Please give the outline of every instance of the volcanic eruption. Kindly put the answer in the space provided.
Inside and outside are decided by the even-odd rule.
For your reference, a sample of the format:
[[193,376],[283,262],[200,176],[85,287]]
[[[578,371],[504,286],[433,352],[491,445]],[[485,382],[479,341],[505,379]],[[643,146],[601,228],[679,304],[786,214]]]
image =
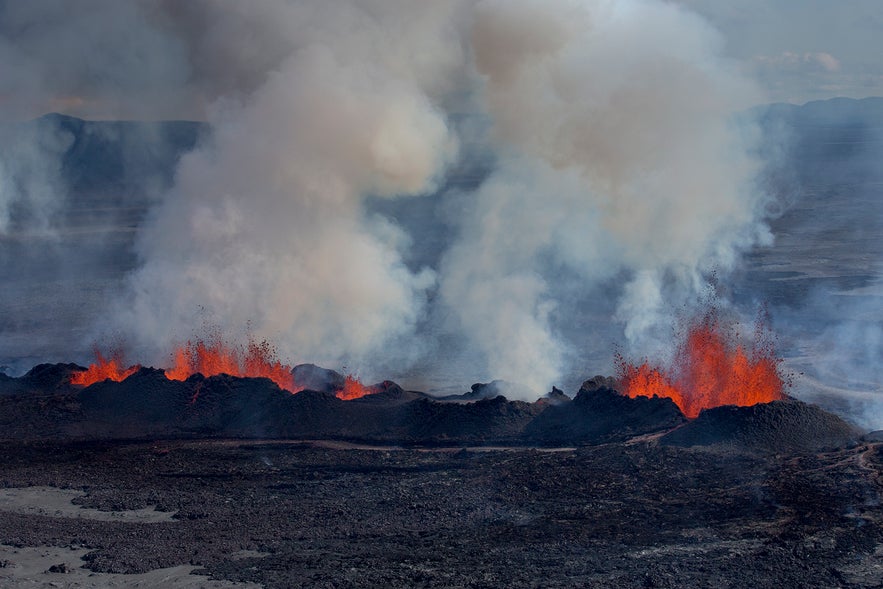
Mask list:
[[242,377],[262,377],[269,378],[281,388],[295,394],[303,389],[294,382],[291,368],[278,360],[273,346],[265,340],[258,342],[250,339],[244,352],[224,343],[219,339],[207,342],[202,340],[190,341],[175,350],[173,367],[164,372],[169,379],[182,381],[197,373],[207,377],[220,374]]
[[[25,359],[85,359],[91,344],[121,335],[131,356],[144,365],[163,366],[168,378],[181,381],[194,374],[267,377],[293,394],[305,387],[266,344],[227,345],[211,339],[183,344],[202,310],[228,334],[250,323],[257,337],[274,341],[281,355],[327,366],[347,366],[370,382],[393,377],[410,388],[441,393],[472,382],[501,378],[526,385],[512,397],[533,402],[553,385],[576,388],[589,361],[610,374],[613,344],[637,356],[654,353],[677,308],[691,304],[712,270],[727,276],[747,250],[770,242],[768,185],[757,180],[764,166],[756,117],[744,112],[762,99],[756,84],[725,57],[718,34],[692,12],[669,2],[472,1],[339,3],[270,1],[252,9],[200,2],[192,14],[162,2],[149,14],[136,7],[117,18],[135,18],[151,35],[132,57],[148,56],[157,68],[141,68],[127,100],[147,99],[141,88],[163,88],[194,109],[124,110],[150,119],[185,115],[196,120],[186,141],[168,142],[161,181],[136,176],[136,154],[125,154],[118,166],[133,194],[120,201],[134,217],[121,217],[114,257],[107,255],[109,284],[82,312],[51,313],[75,318],[77,339],[16,351],[15,371],[28,369]],[[125,125],[106,130],[51,118],[41,123],[34,155],[13,168],[17,187],[57,169],[77,174],[50,178],[70,212],[83,216],[104,183],[73,184],[92,160],[105,165],[117,142],[82,152],[84,136],[127,135]],[[629,390],[683,397],[685,389],[724,387],[726,400],[745,382],[773,382],[771,364],[700,329],[687,347],[720,348],[711,358],[734,356],[727,371],[742,375],[705,384],[695,370],[623,365]],[[98,356],[93,366],[72,378],[79,385],[130,375],[120,358]],[[28,214],[0,224],[3,235],[29,235]],[[255,40],[252,60],[227,46],[235,37]],[[98,105],[116,95],[121,80],[94,88]],[[338,383],[339,393],[349,399],[363,395],[354,378]],[[92,76],[93,59],[82,59],[69,77]],[[77,271],[62,254],[39,267]],[[170,124],[138,139],[149,148],[152,134],[175,135]],[[57,226],[60,235],[81,235],[80,227]],[[75,286],[88,294],[95,282],[86,278]],[[690,414],[699,411],[685,400],[679,404]],[[53,89],[59,97],[83,89]],[[39,265],[22,263],[22,275]]]
[[122,354],[118,352],[113,353],[106,357],[97,349],[95,351],[95,362],[85,371],[73,373],[71,376],[71,384],[88,386],[96,382],[100,382],[107,379],[115,381],[120,381],[124,380],[136,372],[141,366],[134,365],[127,368],[123,368]]
[[[207,339],[194,339],[178,347],[171,353],[172,365],[163,371],[167,379],[177,381],[185,381],[193,375],[200,374],[205,378],[224,374],[241,378],[266,378],[274,382],[279,388],[296,395],[307,387],[296,382],[293,367],[279,360],[275,347],[269,341],[250,338],[246,346],[237,346],[226,342],[218,336]],[[123,369],[122,353],[118,352],[106,356],[95,350],[95,360],[86,370],[73,373],[70,380],[71,384],[87,386],[106,380],[121,382],[138,371],[142,367],[136,364]],[[354,400],[373,393],[372,389],[363,385],[354,375],[347,375],[335,396],[343,400]]]
[[669,364],[663,366],[644,361],[637,365],[620,356],[616,360],[621,393],[630,397],[662,397],[672,399],[688,418],[696,418],[702,410],[725,405],[749,406],[784,399],[785,382],[778,370],[779,361],[764,327],[764,322],[759,320],[755,328],[753,341],[747,346],[739,342],[733,325],[723,321],[717,311],[711,310],[688,324]]
[[[839,156],[820,166],[807,149],[792,159],[824,176],[836,167],[838,181],[794,180],[778,167],[777,124],[754,108],[770,101],[754,74],[774,67],[801,83],[813,81],[812,63],[840,66],[827,47],[812,48],[805,28],[775,47],[750,33],[739,49],[696,12],[704,4],[730,22],[739,11],[709,0],[117,0],[0,2],[0,549],[0,587],[51,586],[379,587],[880,587],[883,546],[883,444],[818,406],[792,397],[764,321],[752,333],[738,324],[760,302],[772,303],[789,362],[804,351],[788,327],[802,322],[805,292],[820,281],[844,289],[839,299],[873,300],[866,315],[879,324],[881,272],[869,270],[881,249],[828,248],[854,234],[850,223],[822,224],[829,237],[814,239],[784,217],[803,190],[808,219],[841,220],[840,202],[877,212],[880,191],[852,199],[870,178],[845,155],[878,137],[851,127],[844,139],[825,131]],[[881,346],[868,336],[847,346],[868,348],[864,363],[878,368]],[[850,329],[827,338],[833,348],[857,333]],[[709,281],[722,296],[708,312]],[[864,239],[883,242],[880,223]]]

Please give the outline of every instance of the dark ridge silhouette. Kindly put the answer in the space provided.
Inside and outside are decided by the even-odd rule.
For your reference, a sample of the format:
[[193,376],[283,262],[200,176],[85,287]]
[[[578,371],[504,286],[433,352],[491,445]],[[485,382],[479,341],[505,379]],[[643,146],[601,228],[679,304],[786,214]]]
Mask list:
[[686,419],[674,402],[669,399],[640,397],[634,398],[625,397],[607,386],[599,386],[599,382],[611,382],[606,380],[599,381],[595,378],[585,382],[572,402],[548,407],[525,429],[525,438],[534,443],[546,445],[592,444],[623,441],[636,436],[665,431],[684,423]]
[[862,432],[838,417],[816,406],[794,400],[786,400],[746,407],[726,406],[704,410],[696,419],[662,437],[660,441],[664,444],[682,446],[728,446],[774,452],[803,451],[814,451],[845,446],[860,439]]
[[339,390],[343,387],[345,380],[345,376],[336,371],[320,367],[313,364],[301,364],[296,366],[292,369],[292,373],[295,383],[308,389],[317,391],[332,392]]
[[[323,390],[306,389],[296,394],[281,389],[269,379],[194,375],[184,381],[169,380],[161,369],[142,368],[121,382],[107,380],[85,387],[70,385],[70,375],[84,369],[74,364],[41,364],[17,379],[0,374],[0,437],[7,439],[42,440],[185,439],[202,438],[333,439],[389,444],[428,445],[498,445],[578,446],[622,442],[650,434],[660,434],[662,444],[685,446],[727,446],[771,452],[839,447],[859,439],[862,433],[835,415],[798,401],[784,401],[749,407],[723,407],[705,411],[689,423],[671,399],[622,396],[613,389],[614,379],[599,376],[585,381],[573,401],[558,388],[534,403],[507,400],[503,395],[473,400],[440,401],[420,392],[405,390],[390,380],[366,387],[373,393],[347,402],[335,396],[343,377],[338,373],[307,364],[294,369]],[[480,397],[490,385],[477,385],[473,389]]]
[[432,397],[423,392],[415,391],[406,391],[395,382],[387,380],[368,387],[372,394],[360,398],[354,399],[348,402],[355,404],[396,404],[405,403],[419,399],[432,399]]
[[18,123],[20,128],[30,128],[41,137],[65,136],[69,145],[60,156],[60,169],[63,181],[73,194],[99,194],[117,198],[142,192],[145,179],[158,182],[157,189],[164,189],[170,186],[178,159],[210,135],[207,123],[188,121],[90,121],[55,113],[51,113],[26,123]]
[[0,373],[0,394],[51,394],[68,391],[71,389],[70,380],[71,374],[85,369],[84,367],[74,364],[54,364],[44,363],[33,367],[21,377],[16,378]]
[[415,401],[400,408],[404,427],[402,434],[410,441],[422,441],[432,443],[513,443],[519,442],[525,428],[536,416],[540,411],[534,405],[519,401],[508,401],[502,395],[491,399],[484,399],[470,403],[440,403],[426,399]]

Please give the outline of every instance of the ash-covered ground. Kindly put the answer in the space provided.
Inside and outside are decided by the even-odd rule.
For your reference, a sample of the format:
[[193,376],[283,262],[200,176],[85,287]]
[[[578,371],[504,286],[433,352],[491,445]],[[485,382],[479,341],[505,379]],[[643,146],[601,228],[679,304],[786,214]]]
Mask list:
[[[101,521],[13,510],[0,513],[0,543],[18,547],[71,547],[85,553],[81,564],[101,580],[105,574],[134,574],[184,565],[212,579],[276,587],[879,587],[883,581],[882,445],[868,442],[829,452],[764,454],[718,447],[688,448],[661,445],[653,438],[550,452],[527,448],[494,450],[369,448],[327,443],[226,440],[121,443],[7,443],[0,446],[0,485],[4,490],[46,486],[83,492],[74,502],[92,510],[122,512],[150,507],[173,514],[168,521]],[[60,572],[44,574],[60,587],[79,575],[76,569],[59,566]],[[0,580],[12,585],[15,562],[6,559],[0,568]]]

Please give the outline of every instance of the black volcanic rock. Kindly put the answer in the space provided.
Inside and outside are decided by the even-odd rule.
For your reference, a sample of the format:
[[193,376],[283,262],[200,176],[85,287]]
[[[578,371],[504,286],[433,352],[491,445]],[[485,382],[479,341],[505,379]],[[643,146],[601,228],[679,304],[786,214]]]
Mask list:
[[198,373],[184,381],[168,380],[162,370],[143,368],[122,382],[106,381],[89,386],[78,394],[86,420],[77,430],[101,437],[141,437],[150,436],[286,438],[336,436],[347,418],[346,412],[341,410],[342,402],[330,393],[306,390],[296,395],[281,389],[271,380],[264,378],[241,378],[223,374],[206,378]]
[[524,435],[525,441],[546,445],[571,444],[592,444],[626,440],[635,436],[664,431],[684,423],[686,419],[671,399],[641,397],[631,398],[621,395],[613,389],[605,387],[596,388],[594,379],[586,382],[571,403],[548,406],[526,429]]
[[10,377],[4,373],[0,373],[0,395],[16,394],[22,392],[21,385],[18,378]]
[[467,443],[500,443],[517,441],[527,426],[537,416],[537,409],[528,403],[517,401],[508,401],[501,395],[491,399],[485,399],[470,403],[441,403],[426,399],[415,401],[402,407],[399,414],[402,425],[402,435],[409,440],[430,443],[441,443],[453,441]]
[[171,434],[175,432],[184,416],[184,411],[193,396],[193,381],[177,381],[166,378],[163,371],[150,368],[142,368],[121,382],[107,380],[93,384],[81,390],[77,396],[85,416],[89,424],[83,424],[87,431],[93,426],[96,435],[123,436],[139,436],[149,434]]
[[424,393],[416,391],[405,391],[401,386],[394,382],[388,380],[367,387],[372,392],[368,395],[347,402],[359,404],[365,403],[372,404],[398,404],[405,403],[420,399],[430,399],[431,397]]
[[618,390],[618,384],[615,378],[608,376],[597,375],[583,382],[580,390],[591,392],[600,389]]
[[[69,384],[69,375],[73,368],[81,369],[75,365],[47,365],[31,371],[28,377],[13,378],[9,377],[0,378],[0,438],[7,439],[32,440],[62,439],[70,436],[68,428],[83,420],[76,394],[78,388]],[[40,386],[41,381],[48,386],[44,388]]]
[[562,391],[556,387],[552,387],[552,391],[549,392],[536,402],[546,404],[557,405],[569,403],[573,400]]
[[664,444],[680,446],[706,446],[717,445],[738,447],[771,452],[800,451],[811,451],[845,446],[861,438],[860,431],[837,416],[827,412],[817,406],[794,400],[772,402],[747,407],[725,406],[705,410],[694,420],[662,437],[660,441]]
[[310,390],[332,393],[339,390],[344,386],[345,376],[333,370],[327,369],[311,364],[301,364],[296,366],[292,370],[292,374],[297,385]]
[[[420,392],[406,391],[390,380],[369,386],[370,395],[345,402],[334,395],[339,374],[316,367],[305,368],[329,391],[307,389],[296,394],[280,389],[271,379],[195,375],[182,382],[168,379],[163,371],[144,367],[120,383],[108,380],[83,388],[69,384],[70,374],[83,368],[73,364],[39,365],[18,379],[0,375],[0,390],[10,394],[0,395],[0,430],[8,439],[210,438],[214,437],[328,439],[415,444],[506,444],[585,445],[623,441],[642,435],[670,431],[661,440],[670,446],[728,445],[777,451],[841,446],[861,436],[857,430],[832,414],[797,401],[784,401],[744,408],[724,407],[705,411],[689,424],[671,399],[627,398],[606,385],[613,380],[602,376],[587,380],[573,401],[557,389],[535,403],[508,400],[501,395],[476,401],[440,402]],[[477,397],[487,393],[489,384],[472,387]]]
[[0,395],[31,394],[38,394],[42,395],[59,393],[64,394],[71,393],[74,389],[69,382],[72,374],[86,369],[75,364],[62,364],[41,364],[34,367],[21,377],[16,378],[0,373]]
[[34,367],[19,379],[20,383],[27,389],[49,392],[66,391],[70,389],[70,379],[72,374],[84,370],[84,368],[76,364],[71,363],[65,364],[60,363],[56,364],[40,364]]
[[[647,443],[602,445],[571,452],[504,451],[496,452],[355,451],[325,444],[260,443],[203,440],[138,443],[0,443],[0,479],[8,490],[42,485],[85,491],[77,503],[92,510],[121,512],[151,506],[174,517],[172,522],[145,524],[4,513],[0,518],[0,536],[8,546],[89,546],[82,563],[75,558],[45,560],[36,573],[64,559],[95,587],[109,585],[104,572],[137,574],[193,562],[217,580],[271,587],[356,587],[371,589],[479,587],[754,588],[823,587],[871,588],[880,586],[880,546],[883,541],[883,506],[879,500],[883,463],[881,447],[860,446],[839,452],[800,456],[712,452]],[[10,578],[12,561],[5,570],[0,556],[0,578]]]
[[281,391],[276,385],[267,379],[258,379],[233,377],[225,374],[208,377],[197,374],[187,379],[186,383],[192,390],[189,401],[182,409],[185,427],[195,433],[218,434],[228,433],[233,434],[251,430],[257,433],[269,427],[274,418],[278,416],[281,403],[281,394],[290,395]]
[[279,418],[287,420],[286,429],[292,436],[301,438],[334,437],[340,436],[342,427],[348,420],[347,403],[337,398],[333,394],[317,391],[306,390],[290,396],[285,402],[286,412]]

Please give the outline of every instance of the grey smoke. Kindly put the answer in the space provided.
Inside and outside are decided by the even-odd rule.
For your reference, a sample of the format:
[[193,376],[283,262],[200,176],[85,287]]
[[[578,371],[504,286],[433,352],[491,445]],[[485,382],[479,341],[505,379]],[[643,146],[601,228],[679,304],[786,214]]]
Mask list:
[[53,219],[65,200],[66,190],[60,171],[61,156],[73,140],[71,134],[62,129],[52,128],[47,124],[41,127],[10,123],[5,123],[2,127],[4,141],[0,147],[0,237],[13,238],[20,234],[37,234],[50,237],[55,226]]
[[673,312],[702,292],[707,272],[731,268],[741,251],[770,236],[759,215],[765,196],[749,190],[758,165],[749,155],[751,133],[736,129],[732,114],[760,98],[754,86],[720,55],[720,39],[700,18],[662,2],[521,2],[486,1],[477,4],[472,36],[477,68],[484,84],[483,103],[494,122],[493,135],[502,160],[498,170],[476,195],[462,238],[449,252],[441,279],[443,299],[456,311],[494,370],[540,391],[561,376],[564,346],[550,321],[550,312],[562,303],[554,288],[560,276],[546,277],[549,260],[583,279],[586,289],[622,271],[628,276],[615,313],[633,350],[651,354],[664,348],[660,334],[669,335]]
[[[753,84],[722,56],[722,40],[704,20],[663,0],[571,1],[378,0],[226,2],[221,0],[116,2],[93,0],[75,9],[62,2],[3,3],[2,60],[22,89],[2,88],[15,97],[7,117],[65,98],[79,114],[150,118],[174,111],[208,120],[213,135],[180,161],[173,185],[152,209],[137,238],[138,263],[127,279],[127,291],[95,333],[124,334],[138,360],[162,364],[170,345],[188,338],[203,316],[229,334],[248,328],[277,343],[282,357],[337,366],[344,363],[369,378],[423,364],[443,346],[454,345],[479,366],[480,376],[518,381],[540,395],[571,372],[584,353],[570,318],[586,307],[611,317],[631,351],[661,354],[675,310],[701,299],[710,271],[728,272],[747,248],[770,239],[763,217],[766,196],[754,188],[753,128],[735,123],[733,113],[764,100]],[[435,223],[406,228],[371,202],[417,197],[447,214],[436,222],[454,228],[439,233],[440,256],[408,256]],[[474,139],[485,142],[494,164],[478,186],[449,191],[445,174],[464,165]],[[476,123],[453,124],[463,111]]]
[[[150,219],[138,242],[143,264],[130,278],[132,297],[119,312],[120,325],[135,336],[135,346],[160,361],[162,353],[191,335],[196,309],[206,309],[210,321],[229,334],[249,325],[256,337],[271,339],[285,358],[307,359],[328,365],[365,365],[393,340],[413,333],[435,275],[429,268],[410,271],[400,258],[409,238],[389,220],[367,215],[362,204],[367,194],[383,197],[429,193],[457,152],[457,141],[430,92],[439,91],[438,76],[447,74],[449,52],[436,59],[404,45],[394,17],[399,7],[393,4],[340,4],[330,9],[323,3],[273,4],[275,26],[288,26],[301,44],[246,98],[218,103],[210,112],[213,140],[182,160],[174,189]],[[444,44],[444,28],[420,36],[425,49]],[[431,4],[409,9],[416,18],[437,8]]]

